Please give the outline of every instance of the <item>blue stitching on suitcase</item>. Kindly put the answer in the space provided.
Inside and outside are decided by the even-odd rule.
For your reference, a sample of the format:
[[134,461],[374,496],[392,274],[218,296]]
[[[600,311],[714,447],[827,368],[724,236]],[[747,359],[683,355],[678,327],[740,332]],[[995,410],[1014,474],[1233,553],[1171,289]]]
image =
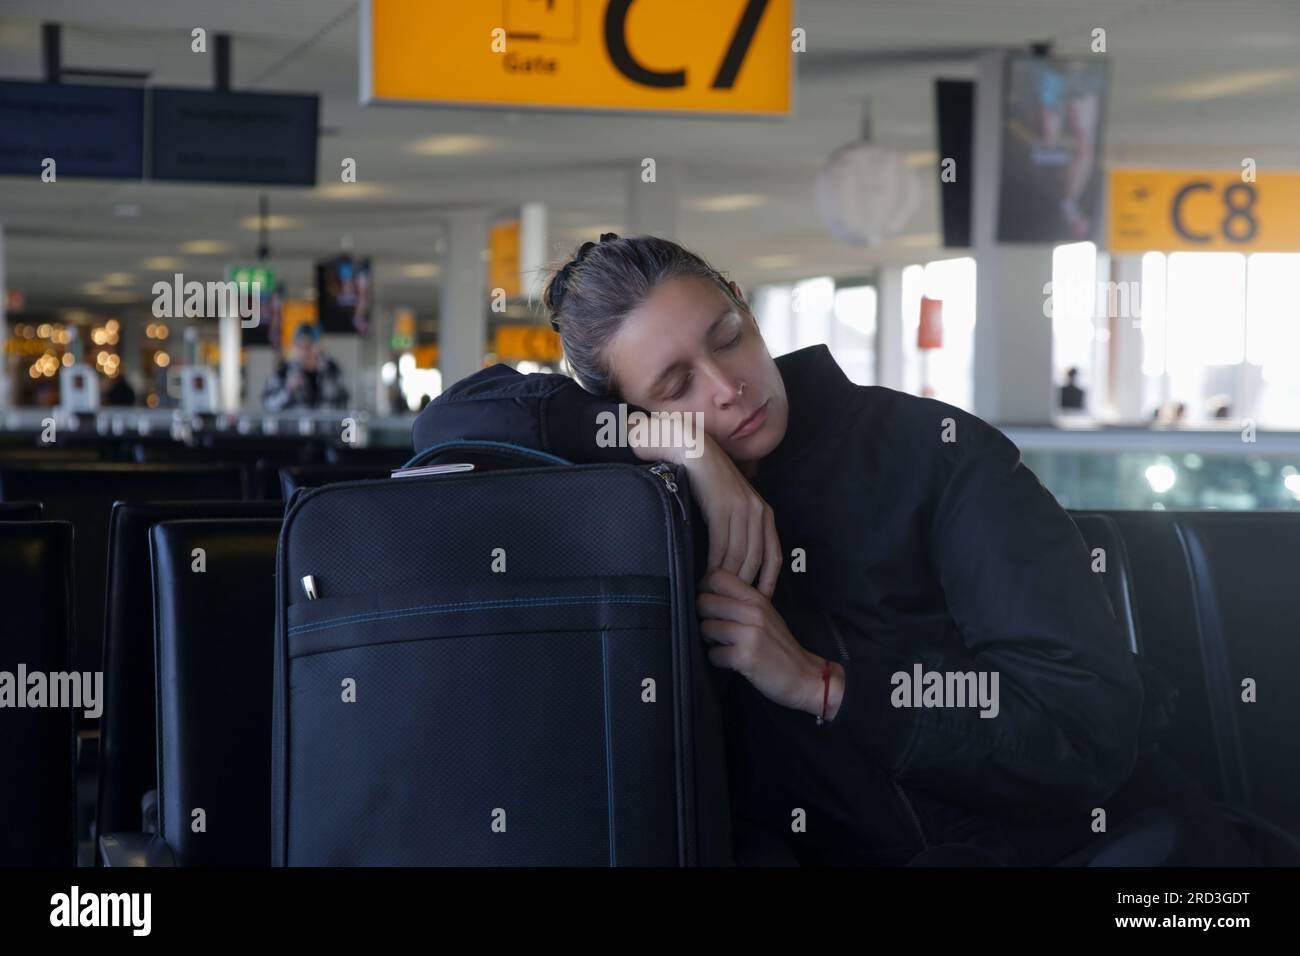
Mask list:
[[602,686],[605,715],[605,737],[609,843],[609,865],[616,866],[615,808],[612,771],[612,736],[610,722],[609,697],[609,676],[607,650],[608,630],[603,629],[601,635],[603,682]]
[[486,602],[459,602],[425,605],[403,609],[354,615],[294,626],[289,629],[290,635],[351,624],[452,611],[494,609],[530,606],[557,606],[576,604],[647,604],[663,606],[670,606],[670,600],[656,595],[631,594],[627,595],[589,595],[560,598],[508,599]]

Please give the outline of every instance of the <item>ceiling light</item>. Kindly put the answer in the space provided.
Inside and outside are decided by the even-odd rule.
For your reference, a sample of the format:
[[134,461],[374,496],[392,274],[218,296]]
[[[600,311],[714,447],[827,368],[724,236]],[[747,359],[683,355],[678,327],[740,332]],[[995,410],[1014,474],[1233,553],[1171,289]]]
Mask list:
[[102,281],[105,285],[116,286],[131,285],[134,281],[134,276],[128,273],[118,272],[104,274]]
[[729,194],[710,197],[706,197],[688,201],[687,205],[693,209],[706,212],[735,212],[753,208],[766,202],[766,197],[756,194]]
[[1175,100],[1197,100],[1228,97],[1242,94],[1281,84],[1293,80],[1297,75],[1297,71],[1290,69],[1242,71],[1166,87],[1158,90],[1156,94],[1159,98]]
[[146,269],[157,271],[171,271],[180,270],[183,265],[183,260],[177,257],[169,256],[152,256],[141,261],[141,266]]
[[266,229],[270,231],[284,230],[297,227],[301,222],[296,218],[280,215],[269,215],[265,218],[255,215],[242,217],[240,224],[242,228],[255,231],[260,230],[264,223]]
[[753,261],[753,266],[762,269],[769,269],[789,267],[796,262],[793,256],[782,254],[776,254],[756,257]]
[[446,134],[423,138],[407,146],[407,152],[424,156],[459,156],[488,151],[496,142],[489,137],[473,134]]
[[231,249],[230,244],[224,241],[208,239],[199,239],[182,243],[180,249],[183,253],[198,255],[210,255],[228,253]]
[[322,198],[343,200],[369,198],[381,195],[386,192],[385,188],[379,184],[368,182],[338,182],[318,187],[313,194]]
[[440,275],[440,265],[435,263],[416,263],[403,266],[400,270],[400,275],[407,278],[431,278]]

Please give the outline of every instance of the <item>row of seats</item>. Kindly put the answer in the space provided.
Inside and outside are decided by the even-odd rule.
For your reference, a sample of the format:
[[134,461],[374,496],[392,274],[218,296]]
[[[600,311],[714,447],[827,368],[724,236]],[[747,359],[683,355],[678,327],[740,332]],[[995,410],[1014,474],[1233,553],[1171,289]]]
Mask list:
[[[178,502],[169,504],[118,504],[112,513],[110,610],[106,638],[106,695],[97,815],[105,858],[181,864],[262,864],[269,859],[269,754],[275,551],[281,516],[253,503]],[[1247,835],[1262,846],[1275,826],[1300,836],[1295,797],[1300,781],[1300,747],[1288,732],[1300,714],[1300,703],[1286,692],[1297,683],[1300,649],[1295,632],[1300,595],[1287,579],[1288,558],[1300,554],[1300,514],[1132,513],[1076,514],[1086,546],[1105,551],[1107,591],[1136,653],[1178,690],[1178,708],[1160,743],[1217,800],[1232,807]],[[30,506],[21,520],[0,522],[0,589],[17,626],[0,655],[0,670],[21,660],[57,671],[70,654],[71,534],[67,523],[32,520]],[[71,726],[66,712],[27,710],[3,736],[5,767],[22,768],[34,786],[5,796],[3,862],[68,862],[71,851]],[[1242,702],[1241,682],[1250,677],[1257,685],[1257,702]],[[196,548],[205,554],[205,573],[191,571]],[[206,831],[194,831],[194,810],[202,809]]]
[[[287,498],[297,489],[331,481],[384,477],[409,456],[403,449],[388,449],[385,464],[355,465],[306,464],[282,467],[276,475],[277,501],[244,500],[245,479],[237,465],[180,463],[139,465],[111,462],[53,460],[62,450],[52,448],[34,457],[7,457],[0,447],[0,521],[8,525],[45,520],[67,531],[67,548],[59,552],[71,562],[66,598],[58,605],[65,610],[68,646],[61,671],[105,672],[107,705],[101,722],[75,713],[78,808],[76,833],[89,842],[99,813],[132,829],[139,828],[139,795],[127,797],[131,785],[116,786],[112,781],[154,779],[154,657],[148,532],[153,523],[170,518],[280,518]],[[35,661],[21,641],[0,640],[0,662]],[[12,542],[18,554],[50,560],[52,544]],[[29,591],[17,586],[5,589],[6,618],[10,608],[26,607]],[[134,806],[121,815],[123,800]],[[101,774],[100,760],[113,766]]]

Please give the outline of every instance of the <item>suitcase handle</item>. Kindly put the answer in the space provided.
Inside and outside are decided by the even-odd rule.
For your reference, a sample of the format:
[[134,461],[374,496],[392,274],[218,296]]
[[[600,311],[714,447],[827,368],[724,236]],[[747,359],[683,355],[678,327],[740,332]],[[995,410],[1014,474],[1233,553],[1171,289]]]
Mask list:
[[491,440],[471,439],[454,439],[438,443],[422,450],[403,466],[402,470],[424,465],[435,458],[456,455],[456,460],[477,463],[486,459],[495,462],[506,460],[520,467],[542,465],[573,465],[570,461],[552,454],[512,443]]

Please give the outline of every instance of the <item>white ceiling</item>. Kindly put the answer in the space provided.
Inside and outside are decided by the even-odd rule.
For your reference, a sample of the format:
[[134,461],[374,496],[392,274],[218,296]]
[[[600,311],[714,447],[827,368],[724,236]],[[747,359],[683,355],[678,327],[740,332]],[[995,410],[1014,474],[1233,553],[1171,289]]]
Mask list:
[[[1264,165],[1300,166],[1300,0],[800,0],[795,22],[807,30],[808,53],[798,55],[797,110],[789,119],[728,121],[523,111],[362,107],[357,102],[358,19],[354,0],[0,0],[0,76],[41,78],[40,22],[62,23],[64,66],[149,70],[151,84],[210,85],[211,58],[189,52],[190,29],[233,34],[232,88],[322,94],[321,179],[329,183],[343,156],[356,157],[361,181],[376,184],[375,194],[346,200],[303,189],[268,188],[273,213],[294,218],[296,226],[272,233],[273,260],[297,297],[311,284],[310,263],[351,234],[355,250],[374,256],[380,301],[413,306],[426,318],[436,306],[436,277],[403,275],[436,262],[439,211],[461,204],[548,203],[556,256],[603,228],[622,229],[626,171],[648,155],[683,168],[685,200],[676,237],[746,285],[765,280],[822,274],[864,274],[877,262],[935,258],[938,226],[933,189],[899,241],[870,252],[831,240],[817,219],[811,196],[816,173],[833,148],[858,137],[863,103],[870,97],[875,140],[904,149],[919,164],[933,162],[932,77],[969,74],[968,50],[1051,40],[1060,54],[1086,53],[1092,28],[1106,27],[1112,68],[1106,150],[1110,163],[1237,166],[1245,155]],[[56,188],[0,178],[0,223],[4,224],[8,285],[25,293],[30,308],[97,307],[125,309],[150,301],[151,282],[174,271],[144,265],[151,257],[179,257],[182,271],[213,279],[228,260],[252,260],[258,235],[240,222],[256,213],[259,188],[59,181]],[[489,136],[491,149],[464,157],[427,157],[407,151],[413,141],[447,132]],[[764,202],[741,212],[709,212],[691,208],[691,200],[736,193],[759,194]],[[196,239],[223,241],[230,251],[186,256],[181,244]],[[919,49],[954,52],[917,61],[905,52]],[[114,214],[122,204],[139,208],[134,219]]]

